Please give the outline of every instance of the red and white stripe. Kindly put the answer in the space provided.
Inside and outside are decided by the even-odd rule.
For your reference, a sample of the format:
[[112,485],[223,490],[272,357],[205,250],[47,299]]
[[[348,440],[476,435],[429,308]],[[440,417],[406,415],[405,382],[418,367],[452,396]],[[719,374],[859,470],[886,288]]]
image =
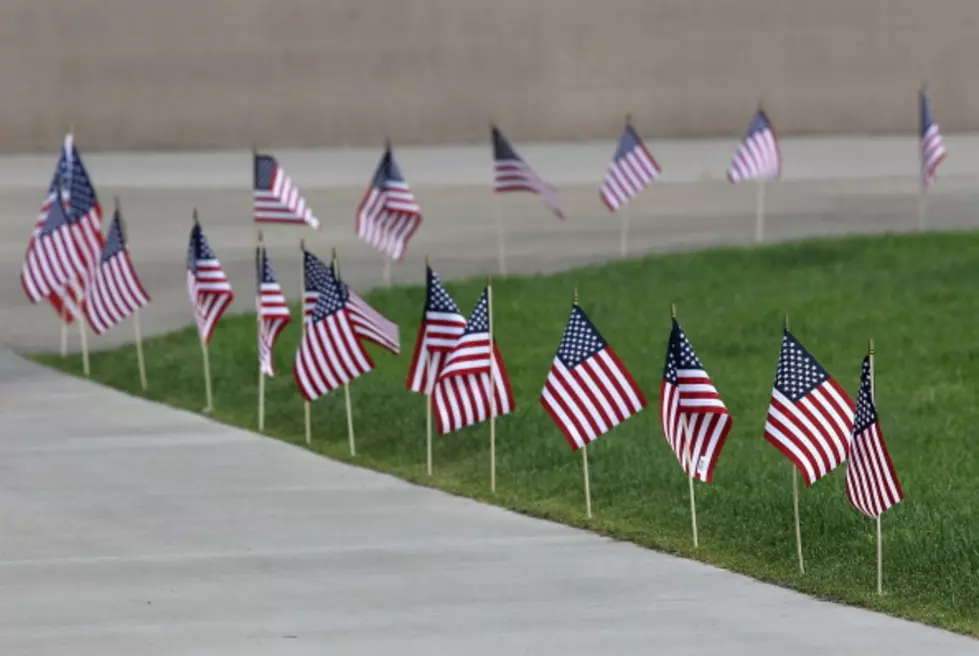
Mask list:
[[676,369],[677,385],[662,380],[660,392],[660,417],[665,437],[686,475],[706,483],[712,482],[714,469],[733,423],[729,413],[707,372],[702,369]]
[[902,500],[904,495],[878,423],[876,421],[863,432],[854,436],[851,444],[847,463],[845,484],[847,496],[852,505],[862,513],[870,517],[876,517]]
[[257,301],[258,324],[258,338],[259,360],[261,370],[265,375],[274,376],[274,346],[280,334],[291,321],[287,301],[278,282],[261,282]]
[[937,124],[933,122],[926,130],[921,142],[921,169],[922,185],[926,188],[930,186],[935,182],[938,167],[945,159],[947,155],[947,150]]
[[86,317],[96,335],[101,335],[149,303],[150,299],[134,269],[128,251],[122,250],[104,262],[97,268],[87,291],[83,308]]
[[519,159],[499,159],[494,162],[494,191],[498,193],[521,191],[528,191],[540,196],[558,218],[566,218],[555,190],[541,179],[525,162]]
[[388,181],[383,189],[369,188],[357,210],[357,234],[365,242],[396,260],[401,260],[409,241],[422,222],[420,208],[409,186],[404,181]]
[[605,205],[612,211],[616,211],[625,204],[635,197],[646,187],[658,179],[662,171],[658,163],[641,140],[637,140],[634,146],[621,157],[615,157],[611,163],[600,189],[600,196]]
[[[432,394],[432,402],[439,434],[445,434],[490,419],[492,415],[499,416],[513,412],[515,404],[507,371],[498,347],[493,348],[494,356],[490,357],[487,339],[484,346],[485,356],[472,358],[469,366],[464,366],[464,360],[456,356],[452,370],[448,371],[448,362],[443,368]],[[473,346],[466,346],[466,350],[473,350]],[[489,373],[492,359],[492,376]],[[458,352],[452,351],[450,358]],[[490,384],[492,378],[492,391]]]
[[343,308],[327,316],[323,320],[307,325],[296,354],[293,371],[296,384],[306,401],[312,401],[372,370],[374,365],[355,333],[346,309]]
[[[358,337],[372,342],[391,352],[396,355],[400,354],[400,331],[399,326],[372,307],[345,283],[339,283],[344,285],[349,295],[346,306],[351,325]],[[307,320],[312,314],[318,298],[318,293],[308,289],[304,295],[304,315]]]
[[427,311],[420,326],[407,379],[407,387],[410,391],[431,394],[447,353],[453,348],[466,327],[466,320],[461,314],[448,312],[437,312]]
[[205,345],[209,344],[216,325],[235,297],[230,284],[217,259],[202,259],[197,262],[198,269],[196,277],[190,270],[187,274],[187,280],[189,296],[193,307],[194,316],[200,337]]
[[304,223],[315,229],[319,228],[319,221],[313,213],[311,208],[301,194],[298,188],[280,166],[276,165],[271,189],[253,189],[253,200],[254,220],[258,223],[278,223],[291,224]]

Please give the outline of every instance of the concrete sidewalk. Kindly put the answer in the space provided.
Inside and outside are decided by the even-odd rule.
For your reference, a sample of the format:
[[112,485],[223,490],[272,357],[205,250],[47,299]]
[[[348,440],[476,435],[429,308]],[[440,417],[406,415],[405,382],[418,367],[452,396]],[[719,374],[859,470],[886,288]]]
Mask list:
[[102,656],[132,654],[143,656],[319,656],[323,654],[482,655],[668,654],[672,656],[787,654],[821,656],[825,654],[964,655],[979,652],[976,641],[873,613],[826,603],[717,569],[447,495],[322,458],[293,447],[48,371],[6,353],[0,356],[0,411],[5,419],[0,448],[0,654],[7,656]]

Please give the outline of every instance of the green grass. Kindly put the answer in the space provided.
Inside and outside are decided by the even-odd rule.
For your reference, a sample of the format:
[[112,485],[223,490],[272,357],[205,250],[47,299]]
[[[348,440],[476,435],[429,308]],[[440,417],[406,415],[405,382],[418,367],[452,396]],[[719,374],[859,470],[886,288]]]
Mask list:
[[[404,391],[404,381],[424,297],[423,286],[376,291],[368,299],[401,325],[404,354],[397,358],[371,346],[377,369],[351,386],[357,436],[356,463],[456,493],[711,563],[829,599],[873,608],[979,636],[979,414],[979,339],[978,330],[979,234],[960,233],[818,241],[771,247],[670,255],[593,267],[549,277],[494,280],[495,327],[516,394],[517,412],[497,420],[498,494],[489,494],[488,423],[435,439],[435,476],[425,476],[424,397]],[[798,574],[794,543],[790,464],[761,436],[778,353],[784,312],[788,312],[793,332],[855,397],[861,361],[871,336],[877,345],[878,403],[882,426],[907,498],[883,516],[885,596],[876,596],[874,524],[845,501],[843,467],[800,494],[807,574]],[[585,519],[581,464],[538,403],[539,394],[566,321],[574,285],[578,286],[583,307],[637,378],[652,406],[589,447],[594,520]],[[680,320],[734,417],[734,428],[710,486],[697,485],[701,547],[692,549],[687,484],[661,433],[655,406],[668,331],[670,301],[677,302]],[[256,429],[255,317],[241,316],[223,320],[210,347],[217,421]],[[203,405],[203,386],[197,333],[191,328],[145,343],[151,399],[198,412]],[[267,384],[267,434],[295,444],[303,444],[302,404],[291,377],[291,362],[300,331],[295,323],[284,333],[277,350],[278,376]],[[349,462],[342,392],[313,403],[314,450]],[[93,354],[90,366],[94,380],[139,394],[134,348]],[[484,281],[472,280],[446,286],[468,314]],[[80,359],[41,355],[36,360],[80,375]]]

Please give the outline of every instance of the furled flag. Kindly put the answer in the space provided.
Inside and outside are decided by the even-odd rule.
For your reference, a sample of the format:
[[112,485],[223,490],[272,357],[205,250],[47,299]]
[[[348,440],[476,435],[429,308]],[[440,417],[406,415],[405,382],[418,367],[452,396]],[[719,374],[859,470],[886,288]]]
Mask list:
[[759,108],[753,117],[734,156],[727,174],[729,181],[733,183],[752,180],[770,180],[780,178],[782,162],[778,139],[765,112]]
[[[342,289],[332,270],[321,264],[312,278],[316,285],[317,299],[296,355],[293,369],[295,382],[306,401],[312,401],[372,370],[374,365],[357,336],[349,316]],[[310,283],[310,277],[307,272],[307,290]],[[307,257],[314,257],[307,252]]]
[[853,427],[854,403],[844,390],[789,331],[785,330],[764,433],[765,438],[778,449],[799,469],[807,486],[829,473],[845,460]]
[[923,188],[927,188],[935,181],[937,169],[946,157],[947,153],[938,125],[933,116],[930,103],[923,88],[919,93],[920,117],[921,161],[921,183]]
[[443,286],[438,276],[431,267],[426,266],[427,279],[426,303],[418,333],[406,384],[407,390],[430,395],[432,391],[446,353],[450,351],[465,330],[467,322],[455,302]]
[[53,202],[60,196],[65,206],[65,215],[69,224],[71,237],[75,244],[74,270],[76,279],[66,286],[50,289],[39,295],[36,278],[33,274],[21,275],[22,285],[29,299],[35,304],[45,297],[58,314],[70,325],[78,314],[89,275],[98,262],[104,243],[102,232],[102,211],[86,168],[74,143],[71,133],[65,136],[63,147],[47,195],[44,201],[29,244],[25,260],[29,259],[37,236]]
[[126,244],[121,215],[117,208],[114,214],[100,258],[87,289],[83,307],[84,314],[95,333],[101,335],[149,303],[150,299],[134,269]]
[[539,195],[551,209],[558,218],[565,218],[564,214],[554,189],[544,182],[515,151],[509,142],[499,129],[494,124],[491,128],[493,145],[494,171],[494,191],[498,193],[517,191],[528,191]]
[[234,294],[215,252],[211,249],[199,223],[196,218],[190,236],[187,259],[187,278],[188,290],[200,338],[205,345],[209,344],[214,328],[234,298]]
[[575,303],[544,386],[540,399],[542,405],[564,435],[573,451],[583,447],[646,407],[647,401],[634,379],[611,347],[604,339],[581,308]]
[[258,350],[260,367],[263,374],[274,376],[274,366],[273,349],[279,335],[291,320],[287,302],[268,257],[264,245],[258,245],[256,252],[258,334]]
[[402,258],[410,239],[423,222],[420,208],[409,186],[400,171],[394,159],[390,143],[388,143],[369,187],[357,210],[356,232],[360,238],[392,259],[398,260]]
[[[452,349],[446,356],[436,382],[432,398],[439,434],[444,434],[490,419],[492,408],[497,416],[514,412],[515,406],[512,391],[501,353],[494,340],[490,344],[488,299],[489,287],[483,293],[468,320],[466,328]],[[492,392],[490,385],[492,377]]]
[[674,318],[668,343],[659,399],[660,419],[666,439],[686,474],[706,483],[710,483],[719,457],[733,423],[732,418],[711,379],[678,322]]
[[600,189],[600,197],[607,207],[614,212],[640,193],[644,188],[660,177],[661,169],[631,124],[627,123],[621,135],[617,149]]
[[852,439],[849,450],[845,480],[846,494],[852,505],[868,517],[876,517],[903,499],[903,492],[884,441],[872,395],[872,371],[869,357],[864,358]]
[[[368,340],[397,355],[400,351],[400,343],[399,326],[372,307],[351,289],[345,282],[337,280],[351,325],[358,338]],[[304,315],[308,321],[314,313],[320,290],[327,272],[331,278],[335,277],[331,269],[310,252],[304,250],[304,258],[306,289],[304,291]]]
[[253,192],[254,220],[258,223],[306,224],[315,229],[319,228],[319,222],[293,182],[278,163],[275,158],[269,155],[254,153],[254,187]]

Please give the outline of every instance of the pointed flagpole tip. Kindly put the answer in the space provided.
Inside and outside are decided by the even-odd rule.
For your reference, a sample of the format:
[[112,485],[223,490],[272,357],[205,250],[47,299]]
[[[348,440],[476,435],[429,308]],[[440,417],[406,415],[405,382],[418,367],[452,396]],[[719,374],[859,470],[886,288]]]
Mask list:
[[789,320],[788,315],[786,312],[784,315],[783,324],[784,330],[787,331],[789,330]]
[[390,138],[389,137],[385,139],[385,150],[391,150],[392,148],[392,143]]
[[301,238],[299,243],[301,251],[305,252],[305,240]]
[[575,286],[573,290],[573,306],[578,306],[579,304],[579,295],[577,286]]
[[671,318],[672,320],[676,320],[677,316],[677,312],[675,303],[671,303]]
[[116,213],[120,212],[121,207],[120,202],[120,200],[118,196],[114,196],[114,208]]
[[631,112],[627,112],[625,116],[625,123],[627,126],[631,126],[632,122],[632,114]]
[[335,247],[333,249],[332,247],[331,254],[332,260],[335,261],[337,260],[337,251]]
[[487,278],[487,287],[491,287],[492,283],[492,275],[488,275]]
[[873,338],[871,338],[870,340],[869,338],[868,351],[869,355],[873,356],[875,353],[875,347]]
[[193,208],[192,216],[194,224],[199,224],[198,211],[196,207]]
[[261,229],[257,229],[257,239],[260,245],[263,241],[263,233]]
[[426,268],[430,268],[430,260],[428,255],[426,253],[425,260],[425,264]]

